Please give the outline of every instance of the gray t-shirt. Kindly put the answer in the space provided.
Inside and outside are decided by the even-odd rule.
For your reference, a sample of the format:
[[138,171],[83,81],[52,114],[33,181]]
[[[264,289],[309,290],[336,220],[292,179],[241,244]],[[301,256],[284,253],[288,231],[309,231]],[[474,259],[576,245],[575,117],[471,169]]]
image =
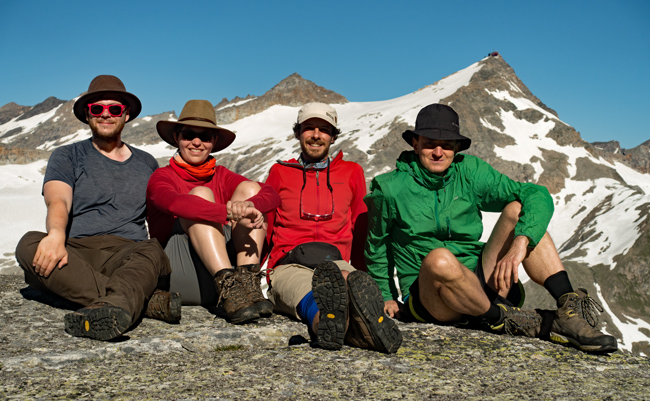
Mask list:
[[68,226],[68,237],[75,238],[110,234],[137,241],[148,239],[145,223],[146,215],[146,188],[149,177],[158,166],[157,162],[150,154],[129,146],[132,154],[125,162],[115,161],[101,154],[93,145],[91,139],[56,148],[48,161],[44,182],[55,180],[65,182],[73,188],[73,201]]

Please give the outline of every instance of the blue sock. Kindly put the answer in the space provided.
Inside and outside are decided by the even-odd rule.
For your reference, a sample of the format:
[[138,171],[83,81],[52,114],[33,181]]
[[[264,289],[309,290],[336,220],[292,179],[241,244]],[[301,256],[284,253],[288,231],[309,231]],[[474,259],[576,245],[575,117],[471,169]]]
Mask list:
[[299,317],[311,327],[311,325],[313,322],[314,318],[319,311],[318,307],[315,301],[312,290],[299,302],[297,308],[297,312]]

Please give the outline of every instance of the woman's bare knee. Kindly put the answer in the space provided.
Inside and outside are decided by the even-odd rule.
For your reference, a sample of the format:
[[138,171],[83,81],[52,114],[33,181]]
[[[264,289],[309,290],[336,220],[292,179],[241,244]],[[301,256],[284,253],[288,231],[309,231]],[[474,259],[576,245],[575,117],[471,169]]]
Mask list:
[[215,202],[214,194],[211,189],[203,186],[197,186],[190,190],[189,194],[193,195],[198,196],[206,200],[213,202]]
[[502,212],[503,215],[512,220],[517,221],[519,220],[520,214],[522,209],[522,205],[521,203],[517,201],[512,201],[514,202],[511,202],[505,206]]
[[257,182],[251,181],[244,181],[237,185],[235,192],[234,192],[231,200],[235,201],[236,200],[245,200],[256,195],[260,191],[261,187]]

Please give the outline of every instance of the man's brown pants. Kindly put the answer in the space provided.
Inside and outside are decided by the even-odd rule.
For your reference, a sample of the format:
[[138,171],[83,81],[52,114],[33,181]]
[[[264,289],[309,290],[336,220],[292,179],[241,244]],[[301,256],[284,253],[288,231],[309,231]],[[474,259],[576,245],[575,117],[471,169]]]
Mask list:
[[106,235],[81,238],[69,238],[66,242],[66,249],[68,253],[68,264],[60,269],[56,266],[48,278],[36,274],[32,263],[39,243],[47,234],[40,232],[27,232],[18,244],[16,251],[16,259],[25,273],[25,282],[34,288],[44,292],[51,292],[71,301],[87,306],[96,302],[105,302],[129,311],[134,322],[140,315],[145,304],[158,285],[160,279],[171,274],[170,264],[161,246],[156,239],[137,242],[112,235]]

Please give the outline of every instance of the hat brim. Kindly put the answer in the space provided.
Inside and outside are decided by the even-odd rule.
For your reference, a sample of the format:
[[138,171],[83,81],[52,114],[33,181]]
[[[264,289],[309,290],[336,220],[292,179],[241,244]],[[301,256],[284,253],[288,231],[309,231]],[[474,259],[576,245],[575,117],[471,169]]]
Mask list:
[[402,134],[402,138],[407,142],[409,146],[413,146],[412,139],[416,136],[424,136],[435,140],[456,141],[460,144],[458,151],[462,151],[468,149],[471,144],[471,139],[453,131],[430,129],[424,130],[407,130]]
[[178,144],[174,139],[174,133],[183,126],[187,126],[200,127],[208,130],[214,132],[217,137],[217,141],[211,152],[214,153],[224,149],[231,145],[236,137],[235,133],[206,121],[191,120],[186,122],[170,121],[160,121],[156,124],[156,128],[159,135],[163,140],[174,147],[178,148]]
[[129,112],[129,119],[127,123],[132,121],[140,114],[142,107],[140,100],[134,95],[128,92],[116,91],[95,91],[97,92],[87,93],[83,95],[77,100],[73,106],[73,111],[76,117],[83,123],[88,124],[85,110],[88,103],[98,100],[101,98],[113,98],[110,100],[120,100],[128,106]]

